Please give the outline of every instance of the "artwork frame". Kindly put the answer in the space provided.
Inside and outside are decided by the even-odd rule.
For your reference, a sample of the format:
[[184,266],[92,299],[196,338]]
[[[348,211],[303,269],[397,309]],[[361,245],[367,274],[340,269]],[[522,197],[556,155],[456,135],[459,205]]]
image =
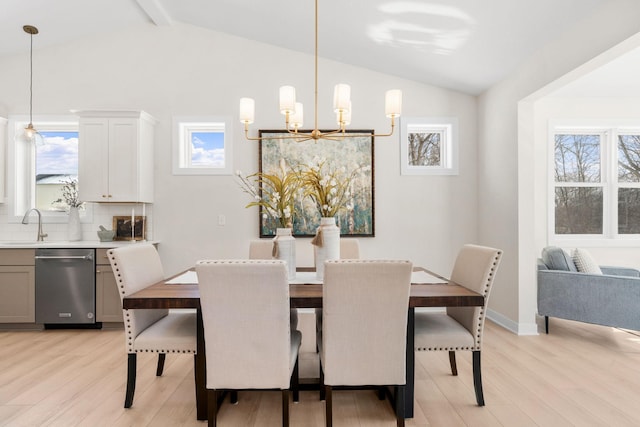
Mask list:
[[[458,175],[458,119],[454,117],[402,117],[401,122],[400,145],[401,175]],[[435,141],[430,148],[426,148],[432,145],[430,141]],[[421,138],[415,138],[418,134]],[[436,137],[431,140],[431,136]]]
[[[375,210],[374,131],[370,129],[366,130],[347,130],[346,133],[359,134],[358,136],[352,136],[337,140],[322,139],[299,142],[291,138],[281,138],[290,134],[285,130],[259,130],[259,169],[260,173],[274,173],[280,166],[281,158],[290,167],[296,167],[303,164],[310,164],[314,158],[324,158],[331,167],[343,167],[347,170],[352,170],[355,163],[362,167],[359,178],[352,183],[353,188],[352,209],[339,213],[336,217],[336,221],[341,230],[341,237],[375,237]],[[303,213],[294,218],[292,234],[296,237],[312,237],[320,223],[320,216],[310,199],[296,201],[296,210]],[[260,238],[275,236],[276,227],[263,217],[263,208],[260,207],[258,221]],[[308,129],[299,132],[310,132]]]
[[128,216],[113,216],[113,229],[116,233],[113,240],[120,241],[141,241],[146,240],[146,216],[134,216],[133,237],[131,229],[132,216]]

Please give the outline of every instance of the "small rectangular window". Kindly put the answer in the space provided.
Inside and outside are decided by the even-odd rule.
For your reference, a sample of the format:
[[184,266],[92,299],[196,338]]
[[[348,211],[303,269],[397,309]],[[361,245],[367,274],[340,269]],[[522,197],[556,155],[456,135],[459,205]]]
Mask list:
[[457,118],[413,118],[402,118],[401,143],[401,175],[453,175],[458,173],[458,161]]
[[230,118],[212,117],[189,118],[185,117],[175,117],[173,121],[174,133],[173,174],[178,175],[231,175],[233,170],[232,157],[232,143],[230,127]]

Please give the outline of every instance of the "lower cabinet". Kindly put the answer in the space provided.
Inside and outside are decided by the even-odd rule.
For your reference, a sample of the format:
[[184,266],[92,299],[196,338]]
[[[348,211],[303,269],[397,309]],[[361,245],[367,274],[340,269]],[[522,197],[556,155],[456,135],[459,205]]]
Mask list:
[[0,250],[0,323],[35,323],[35,251],[30,249],[11,249],[9,250]]
[[114,275],[108,259],[106,249],[96,249],[96,321],[101,322],[123,322],[123,318],[121,300]]

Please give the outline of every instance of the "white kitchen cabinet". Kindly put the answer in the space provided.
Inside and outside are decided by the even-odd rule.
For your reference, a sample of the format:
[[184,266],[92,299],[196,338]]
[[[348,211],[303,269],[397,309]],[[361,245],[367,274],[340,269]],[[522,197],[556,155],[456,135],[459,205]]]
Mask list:
[[79,199],[88,202],[136,202],[153,203],[153,195],[154,127],[157,121],[144,111],[83,111],[79,113]]

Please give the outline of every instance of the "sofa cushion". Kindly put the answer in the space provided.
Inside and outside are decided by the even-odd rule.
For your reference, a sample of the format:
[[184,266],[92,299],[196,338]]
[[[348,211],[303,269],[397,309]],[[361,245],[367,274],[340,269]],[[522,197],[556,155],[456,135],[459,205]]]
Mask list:
[[573,253],[573,260],[578,271],[581,272],[593,274],[603,274],[600,268],[587,251],[583,249],[576,248]]
[[547,267],[551,270],[555,270],[570,271],[576,272],[577,270],[576,266],[571,256],[561,248],[553,246],[549,246],[544,248],[542,252],[542,260]]

